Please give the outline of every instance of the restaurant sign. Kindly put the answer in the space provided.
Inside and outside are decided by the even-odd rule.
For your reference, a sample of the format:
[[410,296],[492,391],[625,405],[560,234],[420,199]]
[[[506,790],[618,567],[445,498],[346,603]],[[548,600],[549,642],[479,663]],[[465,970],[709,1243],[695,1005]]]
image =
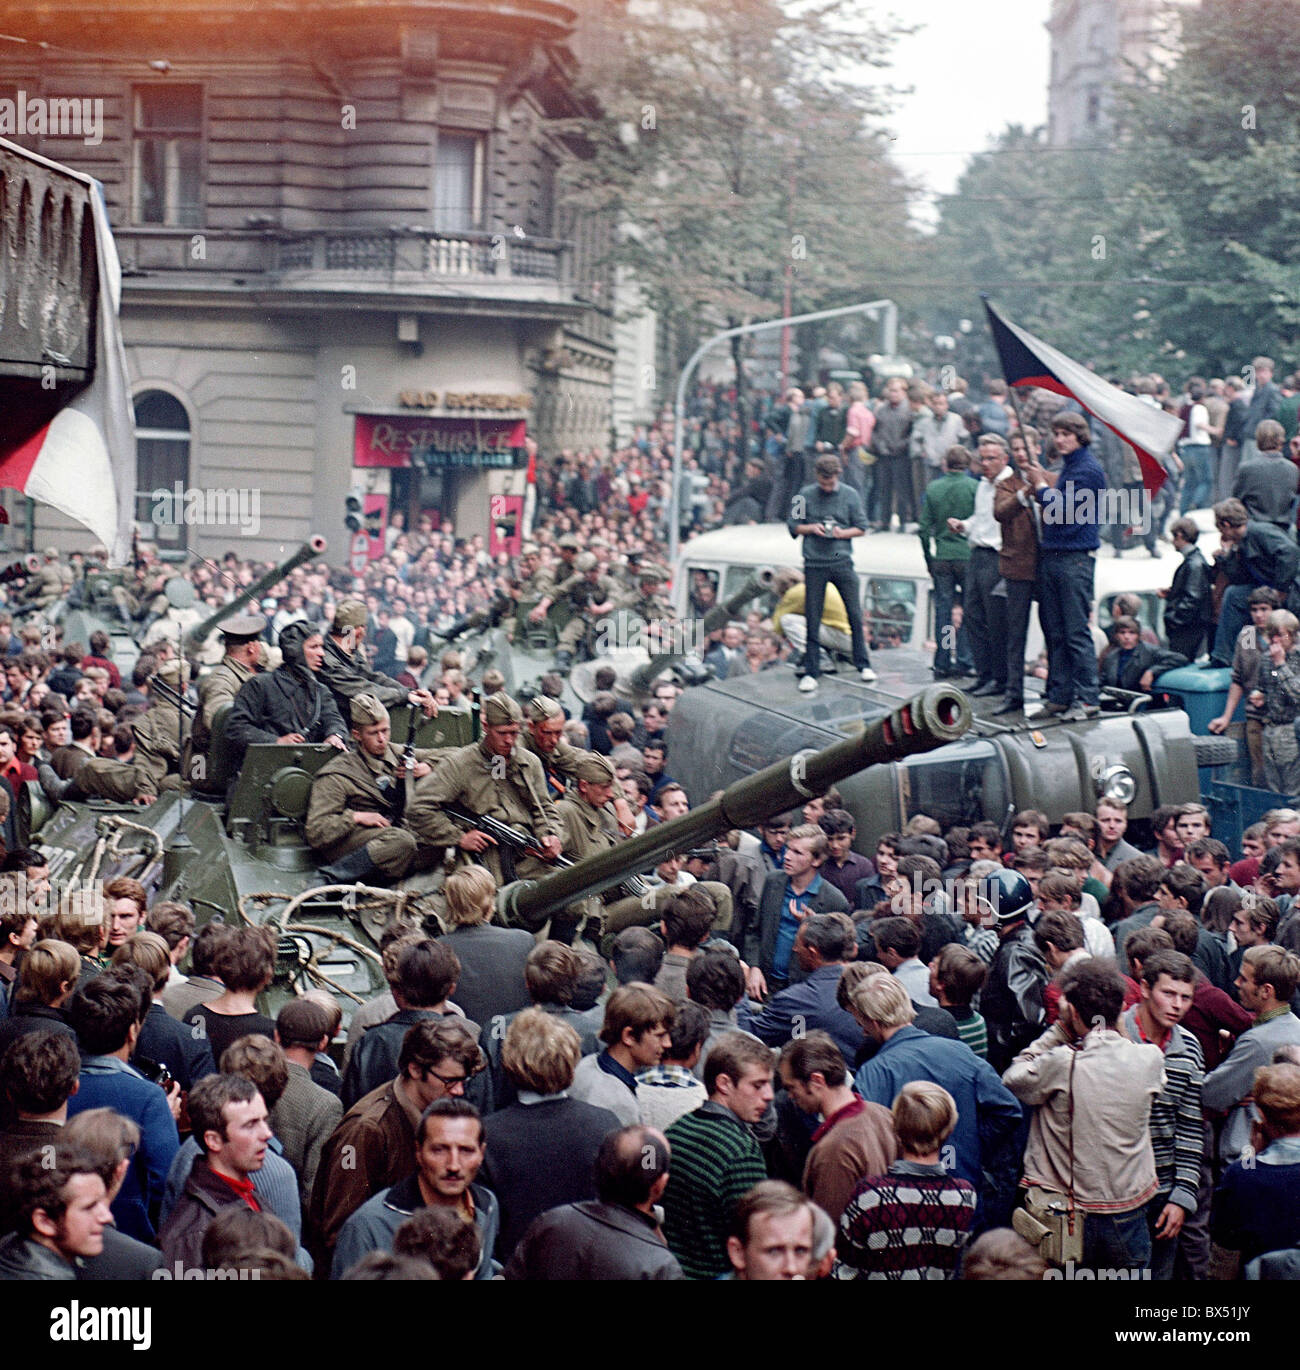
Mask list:
[[524,463],[525,421],[521,419],[468,416],[463,418],[411,416],[387,416],[359,414],[355,416],[354,445],[354,467],[365,468],[483,469],[509,469]]

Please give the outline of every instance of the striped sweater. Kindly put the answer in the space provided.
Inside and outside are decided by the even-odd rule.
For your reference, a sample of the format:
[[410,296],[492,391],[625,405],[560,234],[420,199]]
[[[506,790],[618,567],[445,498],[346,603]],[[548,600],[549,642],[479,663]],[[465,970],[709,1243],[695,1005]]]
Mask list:
[[[1152,1100],[1149,1126],[1157,1178],[1157,1193],[1191,1213],[1197,1210],[1203,1140],[1203,1114],[1201,1102],[1201,1087],[1204,1076],[1203,1055],[1200,1044],[1193,1034],[1175,1024],[1164,1052],[1165,1086]],[[1134,1005],[1122,1017],[1122,1029],[1134,1042],[1144,1041],[1137,1023],[1138,1006]]]
[[726,1245],[734,1205],[751,1187],[767,1178],[761,1152],[748,1128],[728,1108],[708,1101],[666,1130],[672,1156],[670,1179],[663,1198],[664,1234],[687,1279],[712,1280],[731,1271]]
[[839,1279],[912,1280],[951,1280],[972,1225],[978,1196],[972,1184],[946,1172],[941,1166],[902,1161],[894,1163],[887,1175],[868,1176],[860,1182],[841,1219],[833,1277]]

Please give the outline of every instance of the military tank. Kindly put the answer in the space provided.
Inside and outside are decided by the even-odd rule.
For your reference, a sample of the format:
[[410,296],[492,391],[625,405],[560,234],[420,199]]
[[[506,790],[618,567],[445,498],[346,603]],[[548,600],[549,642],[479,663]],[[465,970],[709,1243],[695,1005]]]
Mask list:
[[[221,748],[225,717],[220,711],[213,728],[217,785],[234,780],[229,800],[169,792],[147,807],[103,801],[59,804],[52,813],[35,785],[25,795],[33,841],[47,854],[56,890],[76,890],[120,874],[135,877],[157,898],[187,901],[201,924],[213,918],[271,926],[277,934],[277,974],[262,1003],[267,1012],[310,987],[324,987],[338,998],[347,1020],[356,1006],[386,988],[377,944],[391,918],[408,913],[438,931],[437,892],[442,872],[418,876],[393,889],[323,883],[301,830],[313,773],[335,752],[328,746],[252,745],[234,778]],[[818,750],[799,752],[735,783],[717,798],[618,847],[536,881],[510,884],[498,894],[503,917],[538,920],[650,868],[667,853],[689,849],[734,827],[750,826],[867,768],[942,746],[959,738],[970,724],[970,706],[959,690],[935,685],[881,717]],[[464,715],[427,719],[417,735],[423,745],[452,745],[462,740],[451,731],[464,725]]]

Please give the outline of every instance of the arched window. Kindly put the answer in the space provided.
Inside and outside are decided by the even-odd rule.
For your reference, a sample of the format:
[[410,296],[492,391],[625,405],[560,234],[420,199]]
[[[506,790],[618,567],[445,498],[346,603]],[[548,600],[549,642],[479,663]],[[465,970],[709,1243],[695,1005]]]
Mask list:
[[136,397],[134,405],[137,442],[136,518],[144,534],[154,539],[161,548],[184,549],[186,542],[186,526],[183,519],[184,495],[178,502],[175,497],[178,486],[182,492],[188,488],[191,438],[189,418],[183,405],[169,393],[155,390],[143,392]]

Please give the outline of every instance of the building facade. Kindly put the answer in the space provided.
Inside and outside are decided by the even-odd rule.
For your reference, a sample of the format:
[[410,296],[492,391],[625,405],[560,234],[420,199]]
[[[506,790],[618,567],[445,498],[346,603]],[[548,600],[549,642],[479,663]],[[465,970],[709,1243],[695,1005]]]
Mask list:
[[[1053,0],[1047,25],[1052,46],[1049,85],[1049,137],[1054,146],[1098,146],[1109,124],[1108,110],[1115,88],[1137,70],[1148,72],[1163,62],[1173,36],[1170,26],[1178,17],[1166,0]],[[1198,0],[1173,0],[1184,8],[1194,5]]]
[[[165,12],[130,0],[54,1],[5,15],[5,32],[50,48],[0,42],[0,98],[29,116],[4,136],[102,180],[124,271],[122,316],[137,422],[136,520],[165,547],[268,558],[320,531],[340,550],[346,497],[360,495],[373,533],[395,512],[515,540],[529,447],[603,446],[610,438],[615,360],[615,282],[604,221],[568,212],[556,202],[557,169],[583,149],[555,123],[584,115],[571,48],[575,12],[550,0],[374,0],[362,7],[330,0],[263,10],[217,0],[173,0]],[[42,506],[35,511],[35,539],[84,546],[85,533]],[[85,113],[79,130],[52,118],[56,100]],[[33,121],[36,100],[51,118]]]

